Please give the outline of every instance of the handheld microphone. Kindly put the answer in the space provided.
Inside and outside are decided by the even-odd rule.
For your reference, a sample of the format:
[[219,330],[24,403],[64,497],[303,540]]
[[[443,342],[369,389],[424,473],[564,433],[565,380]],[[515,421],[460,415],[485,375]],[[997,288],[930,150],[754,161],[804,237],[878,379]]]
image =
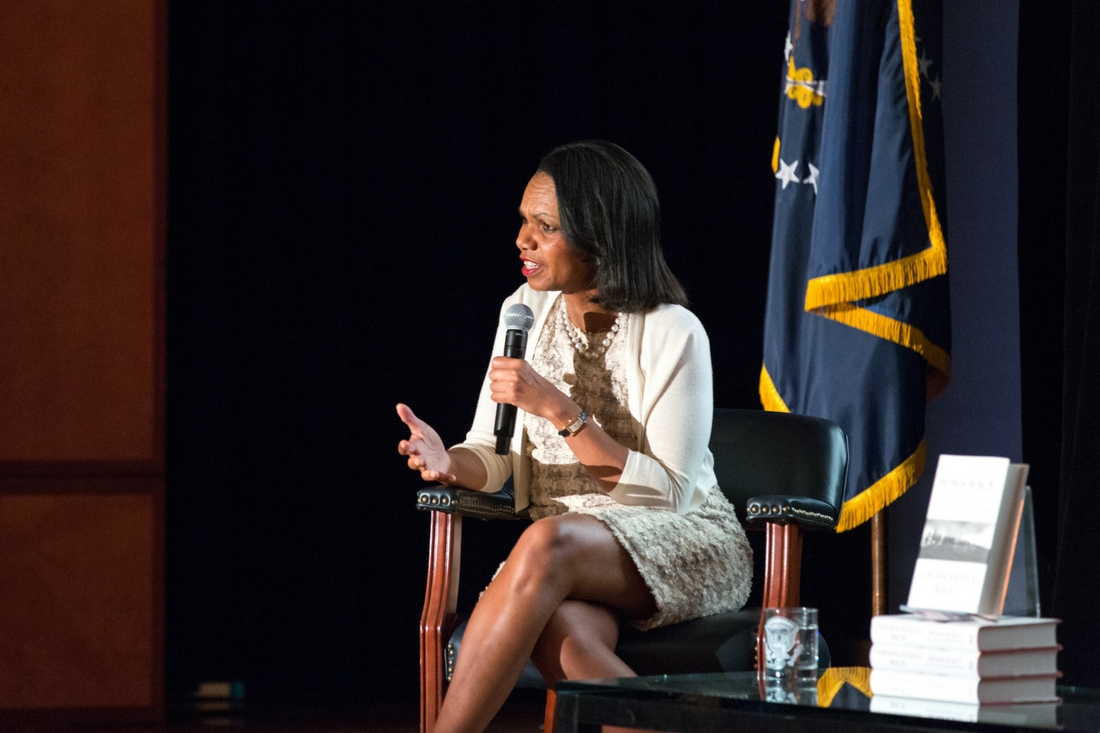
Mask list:
[[[508,329],[505,337],[504,356],[509,358],[524,359],[528,332],[534,321],[534,315],[530,308],[523,304],[514,304],[504,312],[503,322]],[[494,432],[496,439],[495,453],[499,455],[507,455],[510,451],[510,444],[514,433],[517,408],[510,404],[497,404]]]

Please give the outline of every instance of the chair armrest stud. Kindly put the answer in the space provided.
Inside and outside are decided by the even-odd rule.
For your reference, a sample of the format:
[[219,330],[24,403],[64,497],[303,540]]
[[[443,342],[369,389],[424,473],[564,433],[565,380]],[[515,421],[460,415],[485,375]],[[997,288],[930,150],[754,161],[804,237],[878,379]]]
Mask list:
[[806,529],[831,529],[835,527],[839,517],[839,510],[826,502],[801,496],[770,495],[750,498],[745,509],[748,523],[767,522],[784,524],[794,522]]
[[524,518],[514,511],[514,495],[507,489],[493,493],[489,493],[441,485],[434,485],[419,490],[417,494],[417,509],[422,510],[449,513],[460,513],[464,515],[484,519],[513,519]]

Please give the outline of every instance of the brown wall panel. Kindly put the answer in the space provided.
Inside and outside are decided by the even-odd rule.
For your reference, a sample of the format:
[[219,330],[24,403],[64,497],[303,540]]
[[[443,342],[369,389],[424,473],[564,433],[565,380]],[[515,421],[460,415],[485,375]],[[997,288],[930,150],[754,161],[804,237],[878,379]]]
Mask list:
[[159,693],[153,669],[159,666],[158,552],[154,530],[158,507],[151,495],[121,494],[106,496],[84,495],[0,495],[0,708],[156,707]]
[[0,0],[0,725],[7,721],[156,720],[163,712],[163,280],[165,180],[165,4],[163,0]]
[[3,0],[0,4],[0,416],[0,461],[159,461],[160,449],[157,340],[161,175],[157,158],[163,141],[159,137],[160,6],[152,0]]

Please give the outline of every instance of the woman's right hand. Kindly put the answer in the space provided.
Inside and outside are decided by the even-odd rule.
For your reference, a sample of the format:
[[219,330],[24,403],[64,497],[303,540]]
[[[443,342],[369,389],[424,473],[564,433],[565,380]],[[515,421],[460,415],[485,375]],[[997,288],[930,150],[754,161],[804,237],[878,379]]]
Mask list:
[[408,457],[408,465],[411,469],[419,471],[423,480],[449,484],[454,483],[458,480],[452,472],[452,461],[442,441],[434,429],[416,416],[408,406],[398,403],[397,410],[399,417],[410,430],[410,438],[399,442],[398,449],[400,454]]

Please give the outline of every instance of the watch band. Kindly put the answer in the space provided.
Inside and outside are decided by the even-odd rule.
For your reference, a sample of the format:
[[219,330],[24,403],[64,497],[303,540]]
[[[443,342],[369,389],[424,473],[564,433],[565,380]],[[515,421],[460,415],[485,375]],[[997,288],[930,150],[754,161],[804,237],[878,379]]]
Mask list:
[[563,437],[570,437],[574,436],[584,428],[587,422],[588,416],[586,412],[582,410],[578,416],[564,428],[557,433]]

